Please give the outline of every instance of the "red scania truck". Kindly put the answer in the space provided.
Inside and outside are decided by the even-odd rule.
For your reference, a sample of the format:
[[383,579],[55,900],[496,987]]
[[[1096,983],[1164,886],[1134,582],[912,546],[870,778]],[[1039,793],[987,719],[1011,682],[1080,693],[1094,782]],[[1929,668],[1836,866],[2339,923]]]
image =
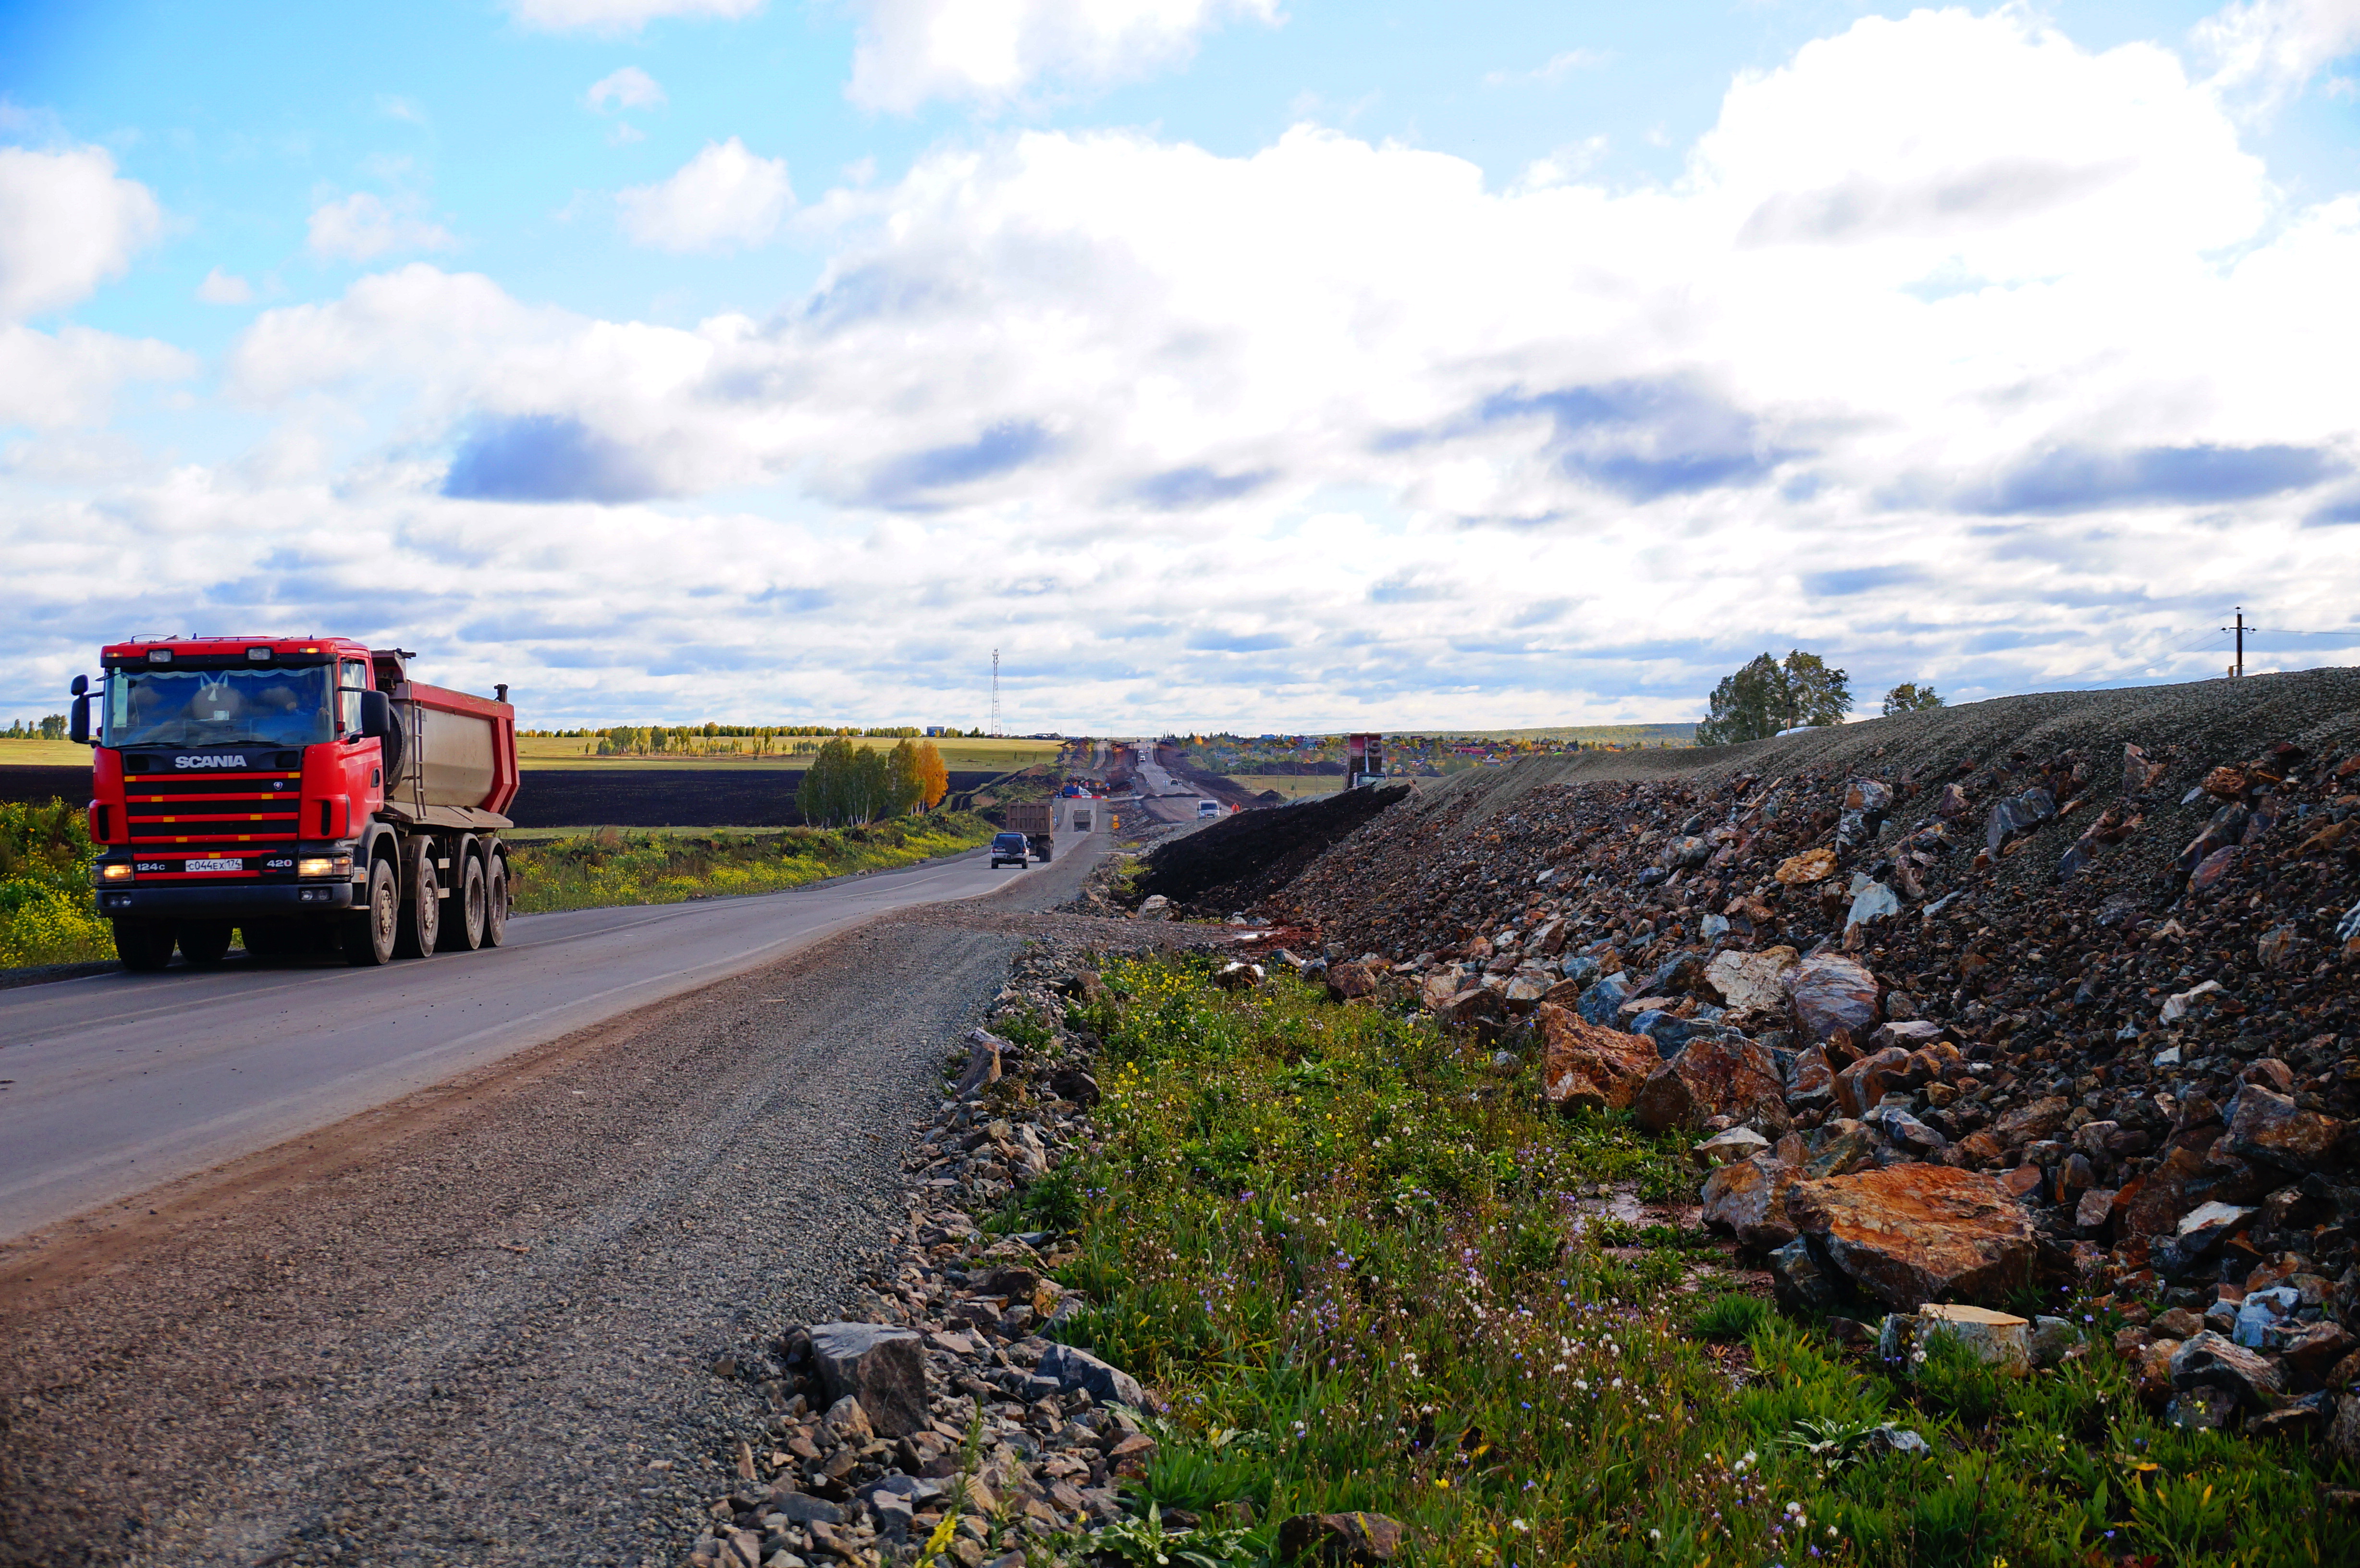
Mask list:
[[129,970],[161,970],[176,947],[192,964],[218,964],[237,931],[256,957],[342,954],[355,965],[501,943],[511,882],[503,832],[519,784],[513,717],[504,684],[493,701],[410,681],[405,649],[376,649],[338,637],[141,637],[103,648],[101,685],[76,677],[69,724],[74,740],[95,746],[89,828],[101,851],[93,871],[100,913],[112,920],[121,960]]

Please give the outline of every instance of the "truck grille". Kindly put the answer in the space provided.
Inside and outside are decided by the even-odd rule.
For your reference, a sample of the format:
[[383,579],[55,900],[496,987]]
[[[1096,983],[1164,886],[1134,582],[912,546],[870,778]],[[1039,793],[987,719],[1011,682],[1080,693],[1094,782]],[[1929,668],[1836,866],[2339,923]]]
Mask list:
[[[125,781],[127,828],[139,877],[254,877],[293,870],[292,846],[299,835],[300,772],[219,772],[202,776],[129,776]],[[191,871],[191,862],[215,863]]]

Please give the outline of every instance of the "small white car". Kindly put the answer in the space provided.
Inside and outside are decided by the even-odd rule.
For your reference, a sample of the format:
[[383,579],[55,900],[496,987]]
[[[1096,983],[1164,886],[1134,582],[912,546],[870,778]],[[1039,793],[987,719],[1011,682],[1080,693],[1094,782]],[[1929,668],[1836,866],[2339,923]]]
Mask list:
[[1200,819],[1218,817],[1222,814],[1223,808],[1218,800],[1207,799],[1200,799],[1197,814]]

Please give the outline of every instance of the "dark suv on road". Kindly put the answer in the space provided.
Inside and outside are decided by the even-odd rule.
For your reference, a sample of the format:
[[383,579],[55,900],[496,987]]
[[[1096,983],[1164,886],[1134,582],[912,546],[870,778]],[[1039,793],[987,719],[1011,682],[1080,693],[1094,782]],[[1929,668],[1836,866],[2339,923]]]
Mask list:
[[1011,864],[1021,868],[1027,866],[1029,848],[1025,836],[1020,833],[1000,833],[994,837],[990,848],[990,868],[999,868],[1004,864]]

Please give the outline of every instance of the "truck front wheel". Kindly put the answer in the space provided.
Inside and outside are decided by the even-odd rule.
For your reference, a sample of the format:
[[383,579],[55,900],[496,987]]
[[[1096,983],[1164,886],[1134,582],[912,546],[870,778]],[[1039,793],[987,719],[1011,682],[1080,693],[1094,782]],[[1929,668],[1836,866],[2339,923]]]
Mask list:
[[486,920],[486,887],[480,858],[470,852],[462,857],[459,887],[450,912],[458,918],[443,922],[440,931],[440,949],[446,952],[472,952],[482,946]]
[[178,929],[178,943],[182,955],[192,964],[210,967],[218,964],[226,954],[231,944],[233,929],[229,921],[184,921]]
[[342,934],[342,947],[347,962],[355,966],[376,966],[385,964],[394,956],[400,920],[401,903],[395,867],[390,860],[379,856],[370,866],[364,909],[348,919]]
[[405,958],[429,957],[435,952],[441,931],[441,887],[434,862],[432,846],[429,845],[415,857],[410,886],[406,888],[397,931],[397,955]]
[[131,972],[150,973],[163,970],[169,964],[175,941],[175,931],[169,924],[122,919],[113,920],[115,942],[123,967]]

